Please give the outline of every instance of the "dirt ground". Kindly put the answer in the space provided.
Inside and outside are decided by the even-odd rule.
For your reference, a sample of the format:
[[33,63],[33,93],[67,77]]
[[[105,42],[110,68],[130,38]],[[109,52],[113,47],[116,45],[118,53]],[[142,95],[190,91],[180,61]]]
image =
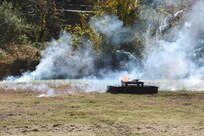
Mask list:
[[204,135],[204,92],[161,92],[156,95],[115,95],[104,93],[79,93],[70,95],[50,97],[44,97],[40,98],[38,97],[40,93],[35,91],[15,89],[7,90],[0,88],[0,136],[20,136],[24,135],[33,136],[79,136],[85,135],[94,136],[98,135],[107,136],[116,136],[153,135],[168,135],[189,136],[200,136]]
[[47,126],[39,126],[31,127],[27,126],[19,127],[9,127],[5,126],[1,127],[2,131],[1,135],[17,136],[26,135],[41,135],[57,135],[61,136],[59,135],[65,136],[63,135],[73,136],[80,135],[78,136],[91,135],[100,135],[104,136],[109,135],[122,136],[139,135],[143,136],[144,135],[162,135],[189,136],[201,136],[204,134],[202,125],[204,124],[192,124],[174,125],[168,124],[164,125],[150,124],[141,124],[135,125],[123,124],[103,125],[73,125],[59,124],[55,124]]

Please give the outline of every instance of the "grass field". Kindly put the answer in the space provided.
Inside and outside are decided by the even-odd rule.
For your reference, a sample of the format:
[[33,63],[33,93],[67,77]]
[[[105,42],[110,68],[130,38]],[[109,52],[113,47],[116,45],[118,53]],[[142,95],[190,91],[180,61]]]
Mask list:
[[104,93],[81,93],[67,96],[47,97],[39,98],[37,92],[21,90],[10,91],[0,90],[0,136],[19,136],[23,135],[34,136],[66,136],[64,135],[73,136],[85,136],[83,135],[93,136],[97,135],[101,136],[118,136],[151,135],[174,135],[187,136],[191,135],[198,136],[204,135],[204,92],[187,92],[183,91],[179,92],[161,92],[156,95],[115,95]]

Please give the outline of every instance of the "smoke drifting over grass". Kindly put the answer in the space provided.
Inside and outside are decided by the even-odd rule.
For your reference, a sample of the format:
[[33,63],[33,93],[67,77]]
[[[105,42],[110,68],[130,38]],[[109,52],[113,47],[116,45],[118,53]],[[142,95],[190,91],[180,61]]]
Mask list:
[[[167,15],[165,20],[165,16],[160,14],[151,20],[147,17],[146,20],[149,25],[150,32],[155,23],[154,21],[159,21],[159,26],[155,27],[157,33],[156,36],[151,34],[146,34],[144,39],[146,39],[143,59],[139,60],[136,55],[126,51],[120,50],[120,45],[132,41],[135,37],[136,32],[129,27],[124,27],[122,22],[116,17],[112,15],[105,15],[105,16],[92,19],[89,24],[99,33],[106,37],[104,43],[108,44],[108,46],[102,53],[97,54],[92,51],[92,43],[85,39],[82,46],[77,49],[73,49],[71,46],[72,42],[72,37],[70,34],[63,32],[60,39],[52,41],[49,47],[42,52],[42,58],[40,64],[37,66],[35,71],[24,73],[22,77],[16,79],[16,81],[21,81],[64,78],[62,79],[96,79],[99,77],[103,79],[113,79],[117,80],[122,76],[129,75],[130,79],[139,78],[146,80],[155,80],[155,84],[160,86],[164,90],[169,88],[176,89],[191,89],[192,87],[200,86],[200,82],[204,76],[204,32],[204,9],[204,1],[198,1],[186,16],[182,25],[168,30],[166,30],[169,26],[171,19],[183,13],[183,9],[178,9],[176,13],[169,15]],[[154,79],[167,80],[182,80],[182,85],[179,86],[178,82],[158,82]],[[85,90],[98,90],[103,89],[107,84],[102,85],[101,89],[98,85],[95,89],[91,82],[90,86],[93,89],[87,88]],[[103,65],[102,67],[97,66],[97,57],[101,57]],[[111,66],[112,60],[116,61],[115,67]],[[191,81],[192,86],[185,82],[185,80]],[[162,1],[156,1],[152,4],[158,4]],[[163,37],[162,33],[165,30],[167,31]],[[115,48],[115,53],[109,50]]]
[[43,83],[36,84],[27,82],[23,83],[10,82],[6,82],[4,83],[0,83],[0,89],[4,90],[5,91],[31,91],[40,93],[39,97],[48,97],[53,96],[57,94],[55,90],[54,89],[54,88],[48,86],[47,84]]
[[[95,53],[92,49],[92,43],[87,39],[82,38],[82,45],[79,46],[79,48],[72,48],[72,37],[68,32],[63,32],[58,40],[52,40],[49,44],[51,45],[41,53],[42,58],[39,64],[34,71],[24,73],[20,78],[12,77],[8,77],[7,80],[9,79],[22,82],[36,80],[59,79],[96,79],[100,77],[102,79],[111,79],[115,78],[119,79],[120,76],[129,72],[133,70],[138,63],[137,59],[132,53],[128,52],[122,50],[112,51],[113,48],[118,49],[120,48],[121,43],[125,43],[130,41],[133,37],[133,31],[129,28],[123,26],[123,22],[119,20],[116,16],[110,16],[106,15],[101,17],[92,19],[90,22],[90,26],[94,28],[98,32],[102,34],[105,38],[105,43],[109,47],[103,47],[100,53]],[[99,61],[95,58],[100,58],[100,65]]]
[[41,53],[42,58],[39,65],[37,66],[35,71],[31,72],[24,73],[22,77],[18,78],[17,81],[39,80],[46,79],[55,79],[64,78],[62,79],[68,78],[70,79],[83,77],[88,76],[89,76],[93,73],[94,69],[94,59],[93,52],[91,49],[91,44],[86,41],[85,40],[83,46],[79,47],[78,49],[74,49],[71,47],[72,39],[71,35],[65,32],[63,32],[58,40],[54,40],[50,42],[50,46]]

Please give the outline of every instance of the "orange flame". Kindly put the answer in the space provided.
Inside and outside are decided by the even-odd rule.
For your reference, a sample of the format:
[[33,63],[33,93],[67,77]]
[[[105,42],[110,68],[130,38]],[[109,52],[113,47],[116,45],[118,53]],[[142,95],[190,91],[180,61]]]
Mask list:
[[125,76],[121,78],[121,82],[122,81],[126,82],[129,81],[129,77],[127,76]]

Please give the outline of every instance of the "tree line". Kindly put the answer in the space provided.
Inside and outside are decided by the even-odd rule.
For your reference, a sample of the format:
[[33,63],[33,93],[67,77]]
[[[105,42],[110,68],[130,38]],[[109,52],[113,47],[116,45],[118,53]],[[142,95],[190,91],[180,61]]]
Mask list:
[[[4,64],[2,60],[10,60],[6,56],[12,55],[11,52],[14,53],[20,51],[22,55],[23,56],[25,46],[29,46],[29,48],[26,47],[26,51],[33,52],[37,57],[20,57],[21,55],[17,55],[17,61],[21,62],[21,61],[25,62],[25,68],[16,73],[20,73],[27,70],[28,65],[33,67],[29,67],[30,70],[38,63],[40,58],[39,51],[43,49],[47,46],[49,46],[48,42],[53,38],[58,38],[59,34],[62,30],[71,33],[73,38],[73,48],[76,48],[81,45],[81,37],[89,38],[93,44],[93,50],[96,52],[103,52],[107,51],[114,54],[117,49],[113,49],[108,45],[109,43],[104,35],[99,33],[91,27],[89,26],[88,21],[91,18],[96,18],[108,14],[117,16],[123,23],[123,27],[130,27],[134,26],[135,31],[133,40],[127,43],[122,43],[126,46],[121,45],[123,51],[128,51],[142,57],[142,52],[145,38],[143,34],[149,31],[150,35],[155,35],[160,23],[165,20],[165,16],[172,14],[179,8],[173,5],[167,6],[161,5],[153,5],[153,1],[143,0],[84,0],[83,3],[87,3],[91,5],[91,9],[94,13],[89,14],[81,12],[72,14],[77,14],[79,22],[75,24],[65,24],[63,19],[75,19],[73,18],[65,18],[63,12],[59,10],[58,0],[28,0],[24,1],[20,0],[0,0],[0,63]],[[177,25],[180,19],[180,15],[169,22],[169,28]],[[12,52],[12,47],[16,47],[19,49]],[[161,32],[164,36],[168,28]],[[9,69],[12,65],[12,64],[7,67],[1,69]],[[65,8],[67,3],[64,2]],[[183,7],[188,4],[184,3]],[[195,0],[187,0],[191,2]],[[16,57],[12,60],[16,61]],[[8,63],[14,63],[12,61]],[[1,74],[5,72],[1,71]],[[12,75],[12,72],[8,73]]]

